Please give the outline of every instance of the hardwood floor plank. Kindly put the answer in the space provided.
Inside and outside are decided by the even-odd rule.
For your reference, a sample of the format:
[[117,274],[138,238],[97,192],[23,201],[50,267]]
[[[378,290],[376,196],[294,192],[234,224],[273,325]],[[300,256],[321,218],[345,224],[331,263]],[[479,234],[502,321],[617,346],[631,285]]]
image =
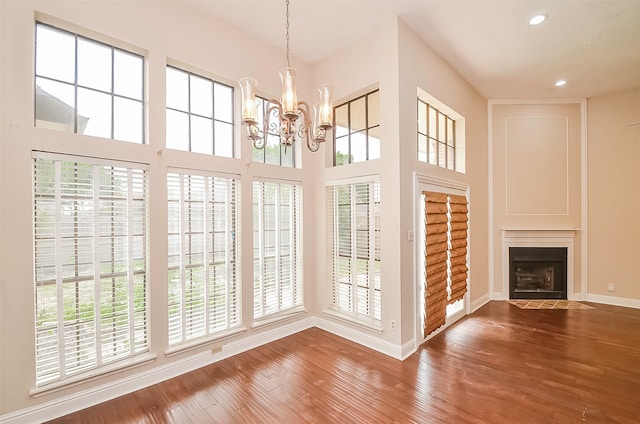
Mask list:
[[465,318],[430,340],[404,361],[396,360],[316,328],[312,328],[184,375],[52,421],[56,423],[364,423],[454,423],[459,424],[512,423],[540,424],[555,423],[602,423],[637,424],[640,420],[640,310],[595,304],[593,310],[522,310],[505,302],[490,302],[474,314]]

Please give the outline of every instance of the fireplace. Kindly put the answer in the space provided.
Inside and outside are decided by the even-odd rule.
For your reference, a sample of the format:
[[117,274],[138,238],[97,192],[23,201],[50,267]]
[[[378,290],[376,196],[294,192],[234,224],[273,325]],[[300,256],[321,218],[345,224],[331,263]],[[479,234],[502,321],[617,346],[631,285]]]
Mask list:
[[567,299],[567,247],[509,247],[509,299]]

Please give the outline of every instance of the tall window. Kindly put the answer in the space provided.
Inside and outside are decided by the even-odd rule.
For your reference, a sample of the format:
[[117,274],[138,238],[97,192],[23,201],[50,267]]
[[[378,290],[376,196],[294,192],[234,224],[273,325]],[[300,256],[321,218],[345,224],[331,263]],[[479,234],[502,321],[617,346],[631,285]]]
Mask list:
[[334,147],[335,154],[334,165],[341,165],[380,158],[380,131],[379,91],[376,90],[334,108],[334,118],[335,122],[334,129],[335,140]]
[[227,157],[234,157],[233,118],[233,88],[229,86],[175,67],[167,66],[166,71],[166,100],[167,104],[166,119],[166,139],[168,148]]
[[253,188],[254,299],[254,320],[303,306],[302,269],[300,224],[301,186],[292,183],[265,181],[254,181]]
[[147,203],[147,167],[140,165],[77,157],[35,153],[33,162],[35,298],[36,328],[36,383],[41,385],[110,364],[148,350],[147,270],[148,234]]
[[239,184],[237,180],[223,176],[186,174],[178,170],[171,170],[167,177],[168,215],[168,236],[169,256],[168,260],[169,344],[173,345],[206,336],[212,336],[240,325],[241,321],[241,290],[239,255],[240,251],[239,228]]
[[[289,146],[283,146],[278,131],[279,122],[275,112],[269,113],[269,130],[266,136],[266,146],[262,149],[252,148],[253,161],[258,162],[289,167],[295,167],[295,143]],[[273,105],[268,100],[260,97],[256,97],[258,104],[257,112],[258,120],[258,127],[263,129],[264,111]]]
[[333,306],[337,311],[350,315],[356,319],[367,321],[379,321],[381,317],[381,298],[380,275],[381,268],[380,245],[380,181],[372,181],[359,183],[339,185],[328,187],[328,224],[332,249],[332,266]]
[[36,23],[35,92],[35,125],[39,127],[144,144],[144,57],[70,32],[40,23]]
[[424,162],[444,168],[456,170],[456,121],[424,101],[418,99],[418,160]]

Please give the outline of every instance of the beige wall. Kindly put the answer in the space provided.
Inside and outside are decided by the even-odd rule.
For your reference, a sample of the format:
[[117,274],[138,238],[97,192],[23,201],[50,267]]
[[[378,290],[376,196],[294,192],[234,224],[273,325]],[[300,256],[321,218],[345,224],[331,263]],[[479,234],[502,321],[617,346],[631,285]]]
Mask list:
[[[607,296],[638,301],[640,297],[640,124],[640,88],[588,99],[588,202],[587,225],[588,233],[587,256],[587,282],[589,295]],[[615,284],[615,291],[608,291],[608,283]]]
[[492,176],[493,198],[492,204],[493,246],[493,298],[502,298],[508,287],[503,287],[503,253],[502,239],[504,230],[575,230],[574,253],[574,294],[581,293],[582,190],[582,126],[581,103],[531,103],[506,101],[492,104],[491,130],[492,134]]

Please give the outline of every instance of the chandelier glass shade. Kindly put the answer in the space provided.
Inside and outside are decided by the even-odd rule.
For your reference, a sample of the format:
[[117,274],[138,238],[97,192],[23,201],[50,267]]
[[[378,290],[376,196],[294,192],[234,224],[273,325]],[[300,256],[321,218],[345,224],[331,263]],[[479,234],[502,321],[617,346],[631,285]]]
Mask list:
[[[297,71],[289,65],[289,0],[286,0],[286,54],[287,66],[279,71],[282,85],[282,93],[279,100],[273,99],[268,99],[268,106],[264,108],[264,116],[259,120],[258,113],[258,103],[256,99],[257,80],[249,77],[242,78],[238,81],[240,86],[242,98],[242,124],[247,126],[248,137],[252,142],[255,148],[261,149],[266,146],[266,134],[279,134],[282,146],[291,146],[297,139],[306,140],[307,147],[314,152],[318,150],[321,143],[326,141],[327,133],[333,126],[332,85],[323,85],[318,88],[320,96],[320,102],[313,105],[313,111],[306,102],[298,100],[295,82]],[[277,118],[276,122],[269,117]]]

